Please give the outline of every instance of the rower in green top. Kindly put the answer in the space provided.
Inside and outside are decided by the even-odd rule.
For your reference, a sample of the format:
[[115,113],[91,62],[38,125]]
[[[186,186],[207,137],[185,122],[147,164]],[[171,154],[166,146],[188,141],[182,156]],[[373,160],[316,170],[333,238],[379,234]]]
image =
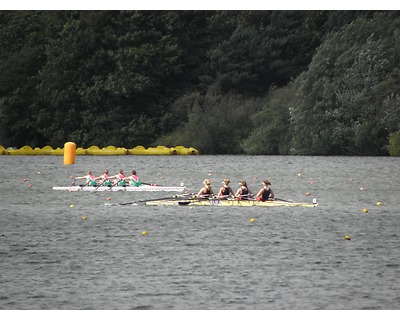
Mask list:
[[100,176],[94,179],[99,180],[101,180],[101,185],[107,187],[112,187],[112,181],[110,180],[110,176],[107,174],[109,173],[108,170],[105,170],[103,174],[103,175]]
[[92,171],[89,170],[87,174],[87,175],[80,177],[75,177],[73,184],[74,186],[75,184],[75,180],[84,179],[86,180],[85,186],[92,186],[96,187],[97,185],[96,178],[93,176]]
[[128,180],[131,186],[137,187],[141,186],[142,182],[141,184],[140,178],[137,175],[136,171],[134,170],[132,170],[132,175],[124,179],[127,180]]
[[124,174],[122,169],[121,168],[118,172],[118,174],[113,176],[109,177],[109,179],[116,179],[114,183],[114,185],[116,184],[118,186],[126,187],[126,183]]

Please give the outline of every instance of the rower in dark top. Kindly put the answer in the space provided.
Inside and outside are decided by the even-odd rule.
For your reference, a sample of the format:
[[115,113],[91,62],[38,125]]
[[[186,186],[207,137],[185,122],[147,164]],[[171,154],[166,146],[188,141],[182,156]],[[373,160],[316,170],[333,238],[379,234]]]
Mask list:
[[269,180],[263,180],[263,186],[260,190],[256,196],[256,200],[261,201],[273,200],[275,197],[274,192],[269,187],[271,184]]
[[211,187],[210,181],[207,179],[206,178],[203,182],[204,186],[199,191],[197,195],[197,197],[202,198],[209,198],[213,195],[213,191]]
[[239,187],[235,195],[235,198],[238,198],[238,200],[247,200],[253,197],[253,195],[252,193],[247,186],[247,184],[244,180],[240,180],[239,183]]
[[222,186],[219,191],[218,196],[219,199],[226,199],[231,196],[233,197],[234,195],[233,190],[229,186],[230,180],[228,179],[224,179],[222,182]]

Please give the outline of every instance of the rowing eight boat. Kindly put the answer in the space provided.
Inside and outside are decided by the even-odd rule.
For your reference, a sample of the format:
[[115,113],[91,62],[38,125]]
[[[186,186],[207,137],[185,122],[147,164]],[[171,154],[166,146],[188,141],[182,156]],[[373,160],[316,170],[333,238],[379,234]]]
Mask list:
[[146,185],[142,185],[138,187],[130,187],[132,186],[125,187],[117,186],[109,187],[101,186],[97,187],[91,186],[80,186],[58,187],[52,187],[53,190],[62,191],[67,191],[71,192],[76,191],[87,191],[91,192],[98,191],[137,191],[135,192],[142,191],[163,191],[184,192],[186,186],[156,186]]
[[188,206],[230,206],[247,207],[251,206],[272,207],[277,206],[300,207],[315,207],[319,204],[315,203],[309,203],[293,202],[277,200],[266,201],[264,202],[256,200],[242,200],[230,199],[226,200],[212,199],[185,199],[183,200],[158,200],[148,201],[144,204],[151,206]]

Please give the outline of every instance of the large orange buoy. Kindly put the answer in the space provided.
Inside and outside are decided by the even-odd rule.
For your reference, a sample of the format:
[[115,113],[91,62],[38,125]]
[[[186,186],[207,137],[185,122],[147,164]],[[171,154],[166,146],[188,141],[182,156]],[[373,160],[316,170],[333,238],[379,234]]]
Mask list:
[[73,142],[68,142],[64,144],[64,164],[74,164],[75,162],[76,148],[76,144]]

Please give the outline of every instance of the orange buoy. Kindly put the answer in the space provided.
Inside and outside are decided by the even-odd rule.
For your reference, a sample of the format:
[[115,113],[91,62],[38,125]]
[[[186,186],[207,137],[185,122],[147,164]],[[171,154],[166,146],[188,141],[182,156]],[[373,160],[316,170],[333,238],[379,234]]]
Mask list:
[[73,142],[66,142],[64,146],[64,163],[65,165],[74,164],[75,162],[76,148],[76,144]]

